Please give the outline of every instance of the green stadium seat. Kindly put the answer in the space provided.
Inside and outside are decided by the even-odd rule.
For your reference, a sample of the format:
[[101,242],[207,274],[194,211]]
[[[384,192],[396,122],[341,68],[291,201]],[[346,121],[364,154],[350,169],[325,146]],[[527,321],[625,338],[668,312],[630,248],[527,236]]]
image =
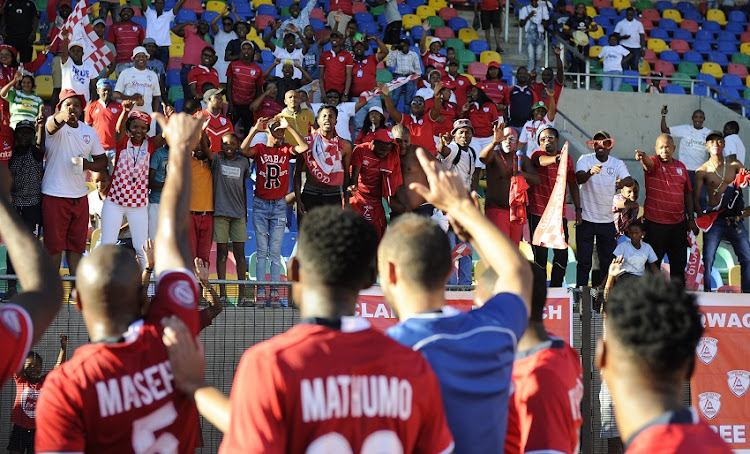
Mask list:
[[441,17],[437,16],[430,16],[426,19],[430,23],[430,27],[433,31],[439,27],[444,27],[445,23]]
[[[691,83],[687,81],[672,80],[671,83],[683,87],[686,91],[691,89]],[[688,74],[677,71],[672,74],[671,79],[691,79],[690,75]]]
[[467,49],[459,50],[456,54],[459,61],[463,66],[467,66],[471,63],[476,61],[476,55],[471,51]]
[[390,70],[384,69],[378,69],[376,75],[376,81],[378,82],[387,83],[393,80],[393,75]]
[[694,79],[700,71],[698,67],[694,62],[683,61],[678,64],[677,71],[678,72],[685,74]]
[[184,97],[184,95],[182,86],[173,86],[169,88],[168,94],[168,98],[171,103],[174,103],[176,100],[185,98]]
[[465,49],[465,45],[463,41],[461,39],[455,38],[450,38],[446,40],[445,39],[444,45],[443,47],[447,49],[448,48],[453,48],[457,53],[460,49],[461,50]]

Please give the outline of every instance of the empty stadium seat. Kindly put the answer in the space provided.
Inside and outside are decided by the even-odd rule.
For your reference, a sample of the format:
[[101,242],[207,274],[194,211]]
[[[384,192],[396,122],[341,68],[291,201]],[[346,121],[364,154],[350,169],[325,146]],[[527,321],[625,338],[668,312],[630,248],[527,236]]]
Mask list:
[[[619,12],[632,6],[629,0],[613,0],[613,7]],[[649,5],[650,4],[651,4],[650,0],[647,0]],[[644,2],[644,4],[642,6],[646,4]]]
[[602,47],[597,45],[595,46],[590,46],[589,48],[589,52],[588,56],[591,58],[598,58],[598,56],[601,51]]
[[669,49],[665,41],[660,39],[655,38],[647,40],[647,48],[653,51],[657,56],[663,51]]
[[445,22],[439,16],[433,15],[431,16],[430,16],[426,19],[430,25],[430,29],[434,30],[440,27],[444,27],[445,26]]
[[665,10],[673,8],[673,6],[672,2],[667,0],[660,0],[655,3],[654,9],[655,8],[661,15]]
[[427,18],[431,16],[435,16],[437,13],[433,8],[426,5],[422,5],[418,7],[417,8],[415,14],[422,20],[426,20]]
[[[649,0],[637,0],[635,6],[636,9],[639,13],[647,9],[653,9],[653,3]],[[631,6],[630,0],[615,0],[614,7],[619,11],[627,8]]]
[[459,31],[464,28],[469,28],[469,25],[465,19],[461,17],[453,17],[455,18],[450,18],[447,23],[450,28],[455,32],[457,33]]
[[[673,20],[677,24],[681,23],[683,19],[681,13],[676,9],[667,9],[662,12],[662,20],[667,19]],[[659,24],[660,28],[663,28],[661,21]]]
[[470,42],[468,48],[470,50],[476,55],[479,56],[484,52],[491,50],[489,44],[485,41],[477,39]]
[[717,80],[721,79],[724,74],[722,69],[720,65],[714,62],[705,62],[701,67],[701,73],[707,74],[713,76]]
[[740,46],[740,52],[744,53],[742,54],[750,55],[750,42],[742,42]]
[[750,67],[750,57],[746,54],[739,52],[736,53],[731,56],[731,62],[734,63],[746,66],[746,67]]
[[455,8],[447,7],[443,7],[445,8],[441,8],[438,12],[439,17],[441,17],[444,21],[448,21],[452,18],[458,17],[458,13],[456,9]]
[[682,86],[674,84],[667,84],[664,88],[664,93],[667,94],[678,94],[685,95],[686,93],[685,89]]
[[670,43],[670,48],[675,52],[680,55],[681,55],[690,50],[690,44],[685,41],[681,39],[673,39]]
[[634,88],[639,86],[638,78],[639,72],[632,70],[624,70],[623,73],[623,80],[622,78],[623,85],[629,85]]
[[179,85],[181,84],[180,77],[180,70],[176,69],[171,70],[167,71],[166,76],[166,81],[167,87],[170,87],[175,85]]
[[662,74],[666,77],[670,77],[676,71],[672,62],[662,60],[658,60],[654,67],[654,71]]
[[481,52],[479,61],[486,64],[493,62],[501,63],[502,59],[500,54],[494,51],[487,50],[482,52]]
[[736,46],[735,42],[721,41],[717,45],[717,52],[724,54],[726,58],[726,56],[730,56],[738,52],[737,46]]
[[683,61],[678,64],[677,71],[684,74],[692,78],[694,78],[699,72],[699,68],[694,62]]
[[661,17],[658,11],[654,9],[646,9],[642,11],[641,18],[645,20],[647,20],[653,23],[658,23],[661,19]]
[[468,65],[467,71],[476,79],[480,81],[486,79],[487,68],[487,64],[480,62],[473,62]]
[[673,65],[678,65],[681,60],[679,55],[676,51],[672,50],[664,50],[659,57],[660,60],[668,62]]
[[716,51],[709,53],[709,62],[716,63],[723,68],[728,67],[729,62],[726,54]]
[[672,77],[672,81],[669,82],[680,86],[687,90],[689,90],[692,85],[691,78],[688,74],[680,72],[674,72],[671,77]]
[[[356,1],[352,3],[352,10],[353,14],[362,13],[370,13],[368,10],[367,6],[364,2],[360,2]],[[277,1],[277,6],[279,6],[279,4]]]
[[[255,17],[255,27],[260,33],[265,34],[266,30],[269,26],[271,24],[275,23],[276,21],[272,16],[263,14],[261,14]],[[262,6],[267,6],[266,4]]]
[[444,8],[448,7],[448,4],[446,0],[429,0],[428,2],[428,6],[432,7],[435,11],[439,11]]
[[651,64],[655,64],[658,58],[655,53],[651,50],[650,49],[646,49],[643,55],[643,59]]
[[680,25],[680,28],[688,31],[694,34],[699,30],[699,24],[695,20],[684,18]]
[[52,76],[50,75],[35,76],[35,82],[36,86],[35,91],[38,96],[45,100],[50,100],[52,95],[53,89]]
[[727,19],[729,23],[738,23],[743,25],[747,25],[748,21],[745,11],[735,10],[734,11],[730,11],[729,15]]
[[466,46],[472,41],[479,38],[477,32],[472,28],[462,28],[458,34],[458,38],[462,40]]
[[655,28],[650,31],[648,40],[649,39],[660,39],[668,43],[668,42],[672,41],[668,31],[665,29],[659,28]]
[[467,49],[463,49],[465,50],[460,50],[456,52],[457,58],[461,65],[467,67],[471,63],[476,61],[476,57],[474,53]]
[[725,74],[721,79],[720,86],[726,88],[734,88],[738,90],[744,89],[744,84],[743,79],[738,76],[734,74]]
[[171,58],[173,57],[182,58],[184,54],[184,50],[183,45],[177,44],[172,44],[169,48],[169,57]]
[[183,8],[178,11],[175,17],[175,23],[180,24],[186,22],[197,22],[198,18],[195,12],[189,9]]
[[378,69],[376,73],[376,81],[379,82],[385,83],[389,82],[394,79],[393,78],[393,74],[389,70],[385,69]]
[[728,21],[725,16],[723,11],[719,9],[712,9],[707,11],[706,18],[709,21],[713,21],[717,23],[722,26],[726,25]]
[[698,52],[694,50],[690,51],[687,51],[683,56],[683,61],[685,61],[693,63],[697,65],[698,66],[702,65],[704,63],[704,59],[702,55]]
[[413,27],[422,25],[422,22],[418,16],[414,14],[407,14],[402,17],[402,25],[405,30],[410,31]]
[[450,38],[454,38],[455,36],[453,31],[451,28],[443,26],[444,27],[439,27],[435,30],[434,35],[435,36],[439,38],[444,42],[448,39]]
[[697,37],[695,42],[693,44],[693,50],[699,53],[703,56],[708,56],[713,50],[711,43],[705,40],[701,39]]
[[705,20],[702,24],[702,29],[714,32],[719,32],[722,28],[722,27],[718,22],[709,20]]
[[452,48],[455,50],[465,49],[466,47],[462,40],[461,40],[457,38],[450,38],[446,40],[445,39],[444,45],[445,49]]
[[679,29],[673,31],[672,34],[673,40],[676,39],[683,40],[688,43],[692,43],[694,40],[692,33],[688,30],[683,29],[681,28],[677,28]]

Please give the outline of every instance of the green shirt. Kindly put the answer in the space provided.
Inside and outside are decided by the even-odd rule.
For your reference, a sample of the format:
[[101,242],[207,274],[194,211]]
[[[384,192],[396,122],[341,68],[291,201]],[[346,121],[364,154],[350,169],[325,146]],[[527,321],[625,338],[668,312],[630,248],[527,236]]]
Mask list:
[[11,89],[4,98],[9,102],[10,120],[10,125],[13,129],[20,120],[29,120],[34,122],[39,112],[40,106],[43,106],[43,99],[34,93],[28,94],[22,91],[18,91],[14,89]]

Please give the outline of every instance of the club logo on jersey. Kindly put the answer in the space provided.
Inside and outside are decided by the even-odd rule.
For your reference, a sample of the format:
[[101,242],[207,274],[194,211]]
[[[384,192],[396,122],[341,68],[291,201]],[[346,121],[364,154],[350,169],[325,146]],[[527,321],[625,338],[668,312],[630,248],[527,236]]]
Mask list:
[[89,135],[83,135],[83,138],[86,144],[89,144],[91,141],[91,136]]
[[226,118],[222,117],[221,116],[220,121],[223,127],[224,126],[225,126],[227,122]]
[[362,215],[363,218],[368,222],[373,220],[375,216],[375,209],[373,206],[369,205],[363,205],[362,210],[363,210]]
[[713,338],[709,337],[702,337],[699,342],[696,348],[696,354],[701,361],[705,364],[710,364],[715,357],[718,351],[717,342],[718,344],[718,339]]
[[23,390],[20,398],[21,406],[23,412],[30,418],[35,418],[36,408],[37,403],[40,390],[28,387]]
[[489,112],[489,108],[488,107],[484,107],[483,109],[485,112]]
[[615,175],[614,174],[614,169],[610,167],[608,167],[607,170],[607,174],[611,176]]
[[186,307],[191,308],[195,306],[195,299],[193,289],[190,283],[183,281],[176,281],[170,288],[170,294],[172,298],[178,303]]
[[112,113],[116,113],[115,114],[117,113],[117,108],[113,108],[115,107],[111,108]]
[[363,163],[362,161],[363,166],[369,166],[369,160],[367,159],[363,159]]
[[20,317],[18,313],[14,310],[3,310],[2,313],[2,319],[3,323],[6,327],[16,338],[20,335],[22,330]]
[[721,403],[720,401],[721,397],[720,393],[706,392],[699,395],[699,407],[701,412],[706,418],[710,420],[717,416],[721,407]]
[[344,62],[345,59],[344,56],[340,56],[339,59],[340,62]]
[[727,381],[730,391],[738,397],[740,397],[746,393],[750,384],[750,372],[743,370],[733,370],[728,372],[727,373],[728,377]]
[[682,176],[683,174],[683,172],[681,168],[677,168],[676,171],[678,175]]
[[[254,69],[250,71],[250,75],[254,77],[256,74],[256,69],[255,71]],[[237,67],[236,72],[239,72],[240,70],[240,68],[238,68]]]

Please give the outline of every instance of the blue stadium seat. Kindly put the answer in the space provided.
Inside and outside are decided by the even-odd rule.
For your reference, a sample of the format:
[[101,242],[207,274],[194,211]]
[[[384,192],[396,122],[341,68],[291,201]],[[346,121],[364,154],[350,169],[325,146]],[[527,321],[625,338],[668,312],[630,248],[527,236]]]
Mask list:
[[180,77],[180,70],[178,69],[173,69],[175,70],[171,70],[167,71],[166,76],[166,81],[167,87],[175,86],[181,84]]
[[637,89],[639,84],[638,82],[639,72],[634,70],[624,70],[623,73],[623,77],[622,82],[632,86],[635,89]]
[[730,56],[738,52],[737,46],[734,41],[730,42],[731,41],[720,41],[717,45],[717,52],[724,54],[726,56]]
[[275,3],[278,8],[281,9],[285,7],[289,7],[296,2],[293,0],[276,0]]
[[698,73],[696,76],[696,80],[705,82],[708,86],[714,87],[718,85],[716,80],[715,77],[709,74],[702,73]]
[[507,63],[501,63],[500,68],[503,74],[502,79],[507,84],[512,87],[513,85],[513,73],[514,69],[512,65]]
[[693,95],[698,96],[702,96],[706,97],[709,95],[708,92],[708,87],[706,84],[702,83],[697,83],[693,85],[692,93]]
[[725,31],[733,33],[735,36],[743,33],[747,24],[745,24],[734,22],[729,22],[725,27]]
[[[673,31],[677,29],[678,27],[676,21],[672,19],[666,18],[662,18],[659,22],[658,27],[659,29],[667,31]],[[656,28],[652,30],[652,33],[655,29],[656,31]]]
[[279,14],[277,9],[275,6],[267,4],[260,4],[256,10],[256,15],[267,15],[272,17],[275,19],[279,19]]
[[685,90],[682,86],[674,84],[667,84],[664,89],[664,93],[669,94],[679,94],[683,95],[686,94]]
[[744,89],[744,83],[740,77],[734,74],[725,74],[722,78],[721,83],[720,81],[720,86],[726,88]]
[[427,4],[424,0],[407,0],[406,3],[409,6],[415,11],[416,11],[417,7]]
[[326,24],[323,20],[315,18],[308,19],[311,26],[312,26],[315,31],[319,31],[325,29],[326,25]]
[[35,75],[38,76],[44,76],[42,75],[51,76],[52,74],[52,64],[49,60],[43,64],[36,72]]
[[731,42],[733,43],[737,41],[737,37],[734,33],[730,31],[723,30],[718,32],[717,37],[717,41],[720,43],[725,41],[727,42]]
[[455,17],[448,20],[447,26],[454,30],[457,34],[459,30],[463,28],[469,28],[467,21],[464,18],[460,17]]
[[184,99],[176,99],[174,103],[174,108],[177,114],[183,111],[184,103]]
[[676,30],[673,33],[673,39],[680,39],[692,44],[694,40],[692,33],[688,30],[682,29],[681,28]]
[[618,17],[617,11],[614,8],[610,7],[602,7],[604,8],[600,8],[598,12],[600,16],[613,17],[615,18]]
[[147,26],[147,22],[145,17],[141,16],[133,16],[132,19],[132,21],[136,23],[145,29]]
[[412,42],[417,43],[421,38],[424,32],[423,27],[421,26],[414,26],[410,31]]
[[691,2],[687,1],[679,1],[676,6],[676,9],[684,16],[686,12],[690,10],[697,11],[695,7]]
[[357,22],[359,24],[370,22],[375,22],[375,18],[368,12],[360,12],[354,14],[354,18]]
[[472,40],[469,44],[468,49],[478,56],[483,52],[490,50],[490,46],[486,41],[480,40]]
[[704,56],[708,56],[709,54],[713,52],[713,49],[710,42],[701,39],[697,37],[693,45],[693,50],[699,53]]
[[597,40],[597,45],[603,47],[608,45],[608,36],[606,35],[602,36]]
[[658,10],[661,16],[663,14],[664,10],[673,8],[673,5],[671,1],[665,0],[660,0],[655,3],[654,8]]
[[662,51],[659,57],[662,60],[671,63],[675,66],[679,64],[681,60],[679,55],[676,51],[670,50]]
[[407,4],[398,4],[398,8],[399,12],[402,16],[408,14],[413,14],[415,10]]
[[696,32],[695,39],[696,43],[699,42],[705,42],[711,44],[716,43],[715,35],[712,31],[701,29]]
[[[659,28],[655,28],[650,31],[649,38],[652,38],[661,39],[668,43],[670,42],[672,38],[670,37],[669,32],[665,29]],[[663,19],[662,21],[666,20],[667,19]]]
[[709,61],[712,62],[719,64],[722,68],[724,68],[728,67],[729,63],[728,59],[726,54],[725,54],[718,51],[714,52],[709,53]]
[[194,11],[184,8],[180,9],[175,18],[175,23],[180,24],[186,22],[197,22],[198,19],[196,14]]
[[743,25],[747,25],[748,21],[745,11],[735,10],[730,12],[728,18],[727,18],[729,23],[738,23]]
[[718,101],[723,104],[729,106],[736,106],[741,104],[742,98],[741,94],[737,88],[729,87],[721,87],[722,92],[719,92],[718,97]]
[[702,28],[704,30],[709,30],[707,31],[717,32],[721,31],[721,26],[718,22],[705,20],[707,21],[703,21]]
[[694,50],[690,51],[687,51],[683,56],[683,60],[686,61],[691,62],[695,64],[700,67],[704,62],[704,59],[702,55],[698,52]]
[[700,12],[695,10],[689,10],[684,13],[683,14],[683,19],[687,19],[692,20],[701,25],[704,19]]

